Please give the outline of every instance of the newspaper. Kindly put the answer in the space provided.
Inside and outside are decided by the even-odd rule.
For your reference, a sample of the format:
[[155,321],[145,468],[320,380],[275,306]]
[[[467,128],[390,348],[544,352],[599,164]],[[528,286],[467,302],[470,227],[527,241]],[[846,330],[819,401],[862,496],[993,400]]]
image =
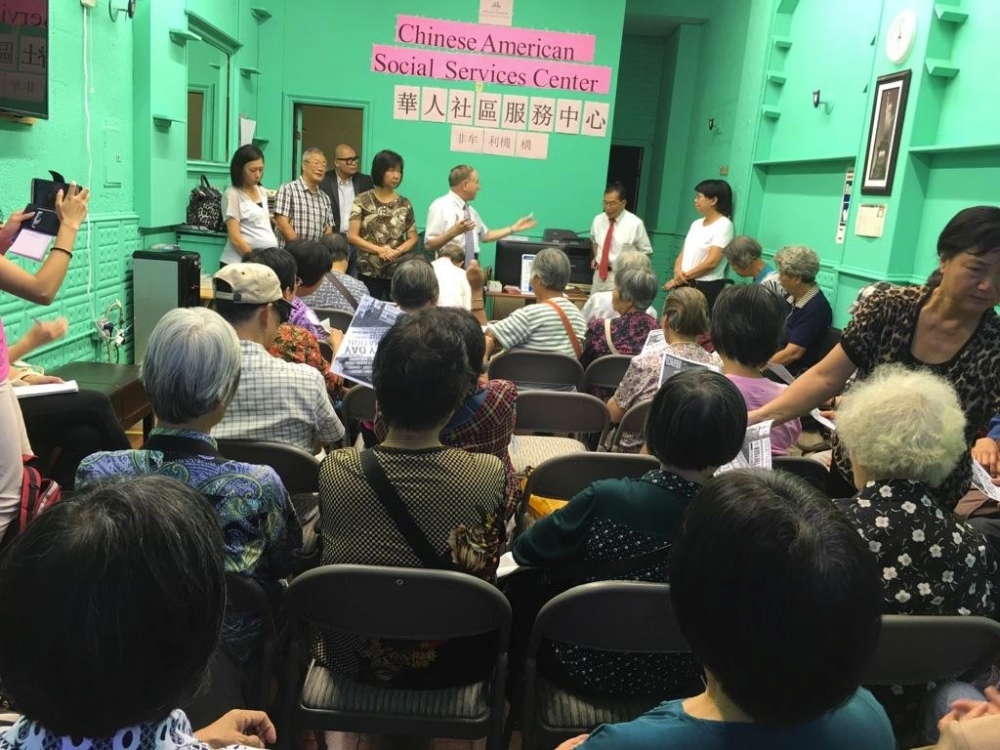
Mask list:
[[401,313],[398,307],[390,302],[378,300],[370,296],[366,296],[361,299],[331,366],[331,370],[349,380],[372,387],[373,361],[379,342]]
[[990,499],[1000,503],[1000,487],[994,485],[991,477],[987,470],[980,465],[978,461],[972,460],[973,469],[972,476],[972,486],[982,492]]
[[661,385],[669,378],[684,370],[695,368],[699,368],[708,369],[717,372],[721,372],[719,367],[705,363],[692,360],[664,351],[662,354],[662,366],[660,377],[660,381]]
[[667,347],[667,343],[662,328],[657,328],[649,332],[643,348],[639,356],[665,351]]
[[795,378],[788,369],[782,365],[773,363],[768,363],[766,369],[770,371],[785,383],[791,385]]
[[772,469],[772,463],[770,433],[773,420],[768,420],[748,426],[742,448],[734,459],[717,470],[716,475],[738,468],[757,468]]
[[836,431],[836,424],[831,420],[823,416],[817,407],[809,412],[809,414],[817,423],[831,431]]

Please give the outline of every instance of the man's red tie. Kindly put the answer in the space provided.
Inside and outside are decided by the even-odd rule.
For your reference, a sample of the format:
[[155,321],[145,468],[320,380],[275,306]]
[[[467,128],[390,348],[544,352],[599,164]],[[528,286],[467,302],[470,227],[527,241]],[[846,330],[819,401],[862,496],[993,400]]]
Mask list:
[[604,240],[599,268],[599,276],[602,281],[606,280],[609,272],[609,258],[615,220],[609,218],[609,226]]

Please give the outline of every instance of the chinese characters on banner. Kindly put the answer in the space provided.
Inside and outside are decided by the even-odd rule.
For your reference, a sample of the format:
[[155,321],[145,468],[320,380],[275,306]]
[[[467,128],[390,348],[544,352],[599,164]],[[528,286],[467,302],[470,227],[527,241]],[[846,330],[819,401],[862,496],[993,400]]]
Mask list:
[[523,158],[546,159],[548,155],[549,133],[603,137],[608,134],[609,116],[609,103],[545,97],[481,92],[433,87],[397,85],[394,92],[393,109],[395,119],[450,124],[452,128],[450,146],[452,151],[512,156]]
[[0,6],[0,110],[22,114],[46,117],[48,110],[48,32],[47,3],[39,0],[6,0]]

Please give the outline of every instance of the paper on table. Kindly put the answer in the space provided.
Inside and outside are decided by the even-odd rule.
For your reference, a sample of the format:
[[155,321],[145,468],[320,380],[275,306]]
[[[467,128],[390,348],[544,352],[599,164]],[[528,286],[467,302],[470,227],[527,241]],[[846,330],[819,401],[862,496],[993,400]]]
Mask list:
[[734,459],[717,470],[716,475],[738,468],[757,468],[772,469],[770,431],[774,420],[767,420],[747,427],[743,447]]
[[993,484],[992,479],[987,471],[977,461],[973,460],[972,463],[973,468],[972,485],[984,493],[989,498],[1000,503],[1000,487]]
[[74,380],[70,380],[59,383],[54,383],[31,385],[25,385],[17,386],[12,389],[17,398],[27,398],[62,393],[79,392],[78,382]]
[[9,252],[34,260],[41,260],[52,241],[52,237],[32,230],[22,229],[18,233],[13,243],[9,249]]

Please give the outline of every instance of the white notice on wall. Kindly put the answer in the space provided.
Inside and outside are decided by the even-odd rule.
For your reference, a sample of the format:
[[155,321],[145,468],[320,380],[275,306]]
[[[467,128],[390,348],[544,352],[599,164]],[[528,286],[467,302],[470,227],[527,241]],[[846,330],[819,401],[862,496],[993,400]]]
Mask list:
[[886,204],[861,204],[858,211],[855,228],[855,235],[876,238],[882,237],[884,229],[885,217],[887,206]]
[[598,102],[588,101],[584,103],[583,112],[583,118],[580,134],[601,137],[606,136],[608,132],[609,112],[609,104],[606,102]]
[[423,87],[421,98],[421,109],[420,120],[425,121],[443,123],[447,122],[448,90],[443,88],[429,87]]
[[240,146],[252,144],[255,133],[256,125],[256,120],[246,118],[241,116],[239,119],[240,141]]
[[513,10],[514,0],[480,0],[479,23],[486,24],[511,26],[513,18]]

